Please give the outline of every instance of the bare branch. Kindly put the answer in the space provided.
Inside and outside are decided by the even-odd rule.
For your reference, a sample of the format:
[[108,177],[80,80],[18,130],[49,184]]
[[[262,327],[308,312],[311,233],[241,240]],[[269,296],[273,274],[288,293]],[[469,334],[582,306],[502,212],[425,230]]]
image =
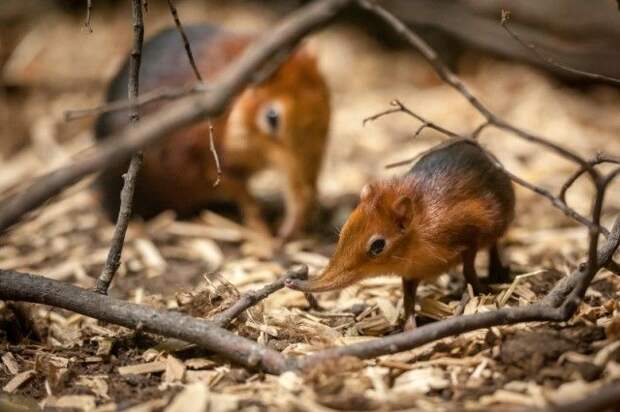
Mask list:
[[[138,152],[132,155],[127,173],[123,175],[124,183],[120,195],[120,207],[110,248],[104,267],[97,281],[96,292],[106,294],[113,279],[119,267],[127,229],[132,213],[132,207],[137,177],[140,171],[143,161],[143,152]],[[130,57],[129,65],[128,98],[130,102],[135,101],[139,94],[139,76],[141,61],[144,32],[144,26],[141,0],[132,0],[132,14],[134,34],[133,47]],[[135,124],[139,119],[139,112],[134,103],[129,115],[130,123]]]
[[[199,83],[203,83],[203,79],[196,64],[191,48],[191,45],[180,20],[177,10],[172,0],[168,0],[169,9],[178,31],[181,36],[187,56],[195,76]],[[211,120],[208,120],[209,136],[209,144],[216,168],[216,178],[212,187],[217,187],[221,180],[222,173],[220,161],[216,148],[214,140],[213,127]]]
[[389,164],[385,166],[387,169],[405,165],[413,163],[416,160],[431,153],[445,148],[453,145],[459,142],[466,141],[472,141],[472,144],[476,144],[474,141],[465,137],[459,136],[459,137],[443,142],[432,147],[417,154],[409,159]]
[[178,31],[180,34],[191,66],[198,81],[201,82],[203,81],[202,77],[196,65],[191,48],[190,43],[181,23],[177,10],[172,0],[168,0],[169,9],[171,14],[173,18]]
[[243,312],[284,287],[286,279],[302,279],[307,278],[308,272],[308,266],[301,265],[290,270],[284,275],[275,281],[258,290],[251,291],[245,294],[234,304],[225,310],[213,317],[212,322],[221,327],[226,327]]
[[166,88],[154,90],[139,96],[135,101],[135,104],[127,100],[121,100],[108,103],[89,109],[68,110],[64,112],[65,121],[70,121],[90,116],[94,116],[109,112],[126,110],[136,106],[141,107],[150,103],[162,100],[175,100],[181,98],[208,91],[208,87],[202,84],[196,84],[188,87],[178,88]]
[[189,342],[211,351],[233,362],[251,368],[260,368],[270,373],[279,374],[288,369],[286,359],[279,353],[260,345],[253,341],[239,336],[206,320],[196,319],[178,312],[157,310],[144,306],[126,302],[80,288],[67,283],[29,274],[0,270],[0,299],[36,303],[58,307],[111,323],[133,329],[137,329]]
[[[376,120],[384,116],[395,113],[404,113],[414,118],[420,122],[426,127],[433,129],[449,137],[460,137],[451,131],[444,128],[426,119],[414,112],[410,111],[399,99],[395,99],[390,102],[390,105],[394,107],[393,109],[389,109],[363,119],[363,125],[365,126],[367,122]],[[420,134],[421,129],[413,136],[415,137]]]
[[487,121],[485,121],[476,128],[471,134],[471,138],[475,140],[477,140],[480,135],[484,130],[486,128],[490,126],[491,124]]
[[[564,213],[568,217],[589,228],[594,228],[596,224],[572,208],[562,199],[555,196],[548,190],[540,186],[531,183],[509,171],[495,158],[495,164],[503,170],[510,178],[514,182],[525,188],[534,192],[548,199],[552,204],[555,207]],[[604,236],[608,236],[609,232],[606,228],[599,226],[597,227]]]
[[511,37],[525,48],[531,52],[531,54],[543,62],[548,64],[565,72],[575,75],[593,80],[608,82],[616,85],[620,85],[620,79],[577,69],[571,67],[555,61],[554,59],[540,51],[537,46],[532,43],[527,43],[516,34],[509,26],[509,22],[511,18],[511,12],[506,10],[501,10],[501,25]]
[[[563,303],[566,297],[574,289],[579,280],[587,276],[588,266],[586,263],[582,263],[577,270],[571,275],[560,280],[549,294],[544,298],[543,303],[556,307]],[[611,261],[614,254],[620,245],[620,217],[618,217],[615,222],[605,244],[599,250],[597,256],[596,266],[601,267],[607,267]]]
[[351,0],[319,0],[298,9],[287,17],[245,50],[243,54],[224,72],[218,77],[212,89],[203,95],[189,97],[167,106],[167,110],[143,118],[136,127],[127,127],[105,139],[94,150],[67,166],[40,177],[24,191],[3,201],[0,205],[0,232],[4,231],[27,213],[38,207],[50,198],[87,175],[113,166],[127,160],[131,154],[144,147],[155,143],[180,127],[206,117],[219,114],[233,97],[251,80],[257,68],[267,62],[284,47],[296,44],[305,35],[334,18]]
[[[601,254],[598,248],[599,232],[599,224],[602,212],[604,197],[608,186],[620,173],[620,168],[617,168],[606,176],[600,178],[595,181],[597,192],[592,207],[592,221],[595,225],[589,228],[589,238],[588,261],[585,270],[578,276],[573,289],[564,301],[562,308],[565,313],[573,313],[583,298],[594,277],[600,268],[598,264],[598,259]],[[615,251],[620,243],[620,228],[616,227],[620,219],[617,219],[613,230],[608,238],[608,243],[610,242],[617,247],[602,256],[606,259],[601,266],[605,267],[611,262]],[[605,247],[602,252],[606,252]]]
[[127,228],[132,214],[132,207],[133,195],[135,191],[136,178],[142,165],[142,153],[138,153],[132,157],[128,170],[123,176],[124,183],[120,195],[121,199],[120,204],[119,211],[113,236],[107,258],[101,273],[97,280],[95,290],[99,293],[106,295],[110,285],[119,267]]

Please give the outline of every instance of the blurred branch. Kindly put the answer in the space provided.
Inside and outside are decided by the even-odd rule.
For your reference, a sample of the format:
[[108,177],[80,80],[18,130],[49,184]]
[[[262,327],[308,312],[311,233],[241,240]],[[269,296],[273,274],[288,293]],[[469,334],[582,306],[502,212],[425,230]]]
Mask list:
[[167,0],[170,12],[172,16],[178,31],[182,38],[183,44],[191,66],[196,78],[199,82],[203,81],[202,77],[196,65],[193,54],[191,48],[189,40],[184,30],[181,22],[176,8],[172,0]]
[[527,43],[516,34],[509,26],[509,22],[511,18],[511,12],[507,10],[502,10],[501,15],[501,25],[511,37],[530,52],[534,56],[543,62],[571,74],[593,80],[608,82],[616,85],[620,85],[620,79],[614,78],[612,77],[586,71],[579,70],[555,61],[551,57],[544,54],[532,43]]
[[[202,77],[197,66],[192,52],[190,43],[181,22],[176,8],[172,0],[168,0],[169,9],[178,31],[181,36],[187,56],[195,76],[199,83],[203,83]],[[210,150],[212,154],[216,168],[216,178],[212,187],[218,186],[221,180],[222,172],[220,160],[215,145],[213,127],[211,120],[209,118],[208,122]]]
[[[127,171],[123,176],[124,183],[120,195],[120,206],[113,236],[107,258],[96,285],[96,292],[106,294],[113,279],[119,268],[127,228],[132,215],[132,207],[137,177],[140,171],[143,161],[143,155],[140,151],[133,154]],[[133,40],[133,46],[129,62],[128,97],[129,101],[134,103],[130,110],[130,124],[135,125],[139,120],[139,112],[135,102],[139,94],[139,79],[144,33],[144,26],[141,0],[132,0],[132,15],[134,35]]]
[[353,0],[318,0],[298,9],[292,13],[246,49],[243,54],[220,75],[210,90],[203,95],[189,97],[169,105],[166,110],[143,118],[136,127],[128,127],[107,137],[91,151],[67,166],[40,177],[25,190],[3,201],[0,207],[0,233],[14,224],[25,214],[36,208],[52,197],[89,174],[111,167],[124,161],[136,151],[157,142],[179,128],[205,117],[219,114],[233,97],[251,80],[257,69],[267,62],[283,48],[288,48],[300,41],[302,37],[331,20]]
[[209,148],[214,160],[216,168],[216,179],[214,180],[213,187],[217,187],[220,183],[223,172],[222,173],[221,165],[218,153],[216,149],[214,138],[214,129],[212,124],[210,120],[208,121],[209,139]]
[[70,121],[89,116],[93,116],[109,112],[124,110],[129,109],[134,106],[141,107],[147,104],[161,100],[175,100],[184,97],[208,91],[208,87],[202,84],[196,84],[188,87],[178,88],[166,88],[154,90],[138,97],[134,103],[127,100],[121,100],[108,103],[89,109],[68,110],[64,112],[65,121]]
[[87,0],[86,15],[85,19],[84,26],[88,31],[90,33],[94,32],[93,31],[91,24],[92,4],[92,0]]
[[620,276],[620,264],[614,261],[615,260],[610,260],[610,261],[605,268],[611,272],[615,274]]

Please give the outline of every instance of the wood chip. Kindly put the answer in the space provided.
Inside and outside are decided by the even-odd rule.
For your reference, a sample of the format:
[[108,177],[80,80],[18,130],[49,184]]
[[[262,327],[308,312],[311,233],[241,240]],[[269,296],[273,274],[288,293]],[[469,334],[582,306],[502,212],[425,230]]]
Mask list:
[[162,398],[160,399],[154,399],[129,408],[123,410],[123,412],[150,412],[159,411],[168,404],[169,398]]
[[76,378],[75,385],[85,386],[85,387],[89,388],[91,392],[100,398],[109,399],[108,393],[109,387],[107,381],[108,376],[89,376],[83,375]]
[[210,272],[215,271],[220,268],[224,260],[224,256],[222,250],[217,244],[217,243],[210,239],[197,239],[189,242],[190,249],[203,261],[208,264],[208,271]]
[[7,367],[8,371],[13,375],[15,375],[19,373],[19,366],[15,358],[11,352],[7,352],[2,356],[2,360],[3,364]]
[[142,258],[147,267],[153,269],[158,272],[162,272],[167,266],[166,262],[161,255],[161,254],[153,242],[147,239],[141,238],[135,240],[135,247],[138,252]]
[[187,368],[196,370],[203,369],[211,368],[217,365],[217,363],[209,359],[203,358],[190,358],[192,359],[188,359],[184,362]]
[[389,299],[385,298],[377,298],[376,303],[380,310],[387,320],[391,325],[396,325],[398,321],[399,316],[399,312]]
[[163,377],[163,381],[169,383],[182,381],[185,373],[186,368],[185,364],[175,357],[170,355],[166,360],[166,366]]
[[162,361],[156,361],[152,362],[120,367],[118,369],[119,374],[125,376],[125,375],[154,373],[163,372],[166,370],[166,362]]
[[202,412],[206,411],[209,404],[210,391],[204,383],[196,382],[185,387],[185,389],[175,397],[171,403],[164,411],[167,412]]
[[232,242],[238,242],[244,239],[243,234],[238,230],[230,228],[219,228],[211,227],[200,224],[184,222],[174,222],[165,229],[166,233],[178,236],[185,238],[190,237],[207,238],[219,241]]
[[33,370],[29,370],[17,374],[3,387],[3,391],[8,393],[12,393],[16,391],[19,387],[33,377],[37,373]]
[[447,377],[445,372],[438,368],[425,368],[421,369],[416,369],[408,371],[396,378],[394,382],[394,390],[400,392],[408,392],[427,393],[433,390],[445,389],[450,386],[450,381]]
[[94,396],[86,395],[67,395],[59,398],[51,398],[46,400],[45,404],[46,410],[48,407],[53,408],[63,409],[64,408],[74,410],[83,411],[85,412],[94,410],[96,405],[95,398]]

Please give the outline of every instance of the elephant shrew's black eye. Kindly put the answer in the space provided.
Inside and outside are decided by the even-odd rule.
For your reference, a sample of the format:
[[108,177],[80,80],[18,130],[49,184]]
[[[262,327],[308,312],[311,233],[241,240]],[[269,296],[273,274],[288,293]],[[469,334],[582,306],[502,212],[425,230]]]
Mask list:
[[279,113],[277,109],[273,107],[271,107],[266,111],[265,116],[266,120],[269,127],[272,132],[273,133],[277,131],[279,126],[280,118],[280,117]]
[[368,253],[370,257],[375,257],[382,253],[385,247],[386,243],[385,239],[381,238],[376,238],[370,242],[368,249]]

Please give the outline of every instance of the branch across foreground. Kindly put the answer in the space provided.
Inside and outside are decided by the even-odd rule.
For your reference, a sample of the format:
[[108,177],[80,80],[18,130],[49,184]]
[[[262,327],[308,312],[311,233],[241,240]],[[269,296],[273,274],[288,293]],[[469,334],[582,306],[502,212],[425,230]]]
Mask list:
[[133,329],[146,331],[196,344],[206,349],[214,352],[237,364],[252,368],[258,367],[270,373],[280,374],[287,369],[286,360],[282,355],[253,341],[236,335],[212,322],[198,319],[174,311],[160,311],[141,305],[134,304],[80,288],[67,283],[56,281],[39,276],[9,271],[0,270],[0,299],[43,304],[65,309],[107,322]]

